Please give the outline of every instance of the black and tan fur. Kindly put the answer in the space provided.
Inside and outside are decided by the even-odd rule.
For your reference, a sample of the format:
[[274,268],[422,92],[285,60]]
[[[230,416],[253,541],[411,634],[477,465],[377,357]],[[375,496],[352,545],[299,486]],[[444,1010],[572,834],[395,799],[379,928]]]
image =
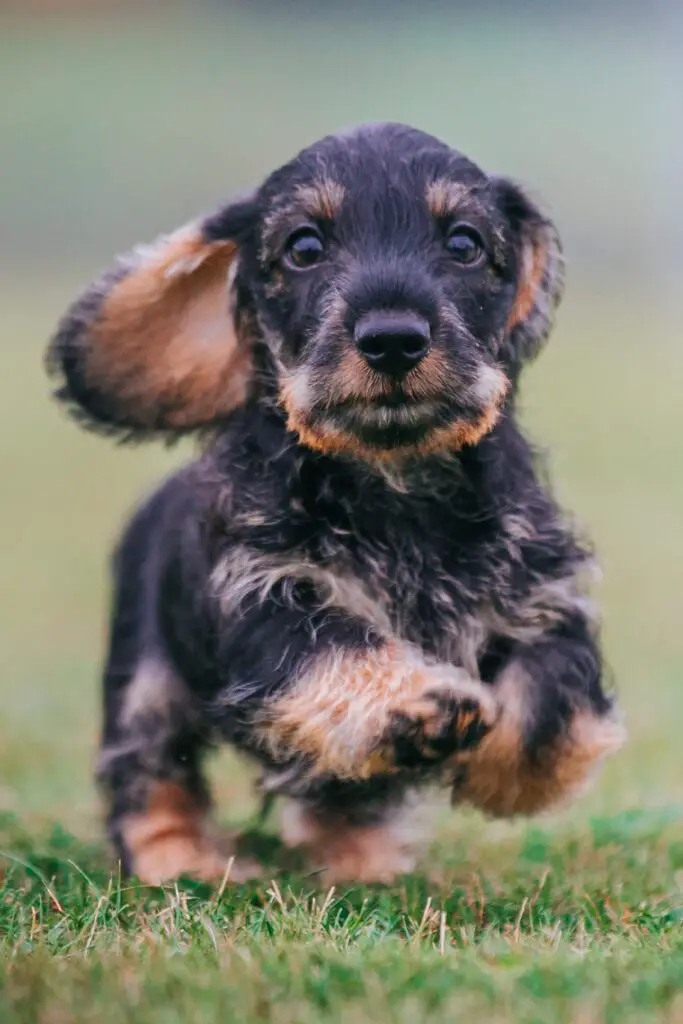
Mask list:
[[[210,834],[201,756],[215,742],[229,742],[261,762],[264,790],[290,797],[284,832],[335,879],[387,879],[412,864],[411,842],[400,818],[413,788],[434,782],[450,787],[454,798],[495,815],[531,814],[571,797],[623,735],[603,682],[596,624],[584,591],[591,560],[537,474],[534,456],[517,423],[515,405],[520,370],[544,345],[561,292],[563,263],[556,229],[517,185],[489,175],[436,139],[405,126],[378,124],[321,140],[271,175],[257,191],[125,258],[71,306],[50,347],[50,366],[61,379],[59,394],[86,424],[128,440],[200,432],[202,454],[168,481],[140,508],[127,528],[115,558],[116,591],[104,685],[105,717],[99,775],[108,796],[110,834],[126,869],[154,882],[186,873],[220,878],[227,858]],[[234,864],[232,877],[245,877],[251,865]]]

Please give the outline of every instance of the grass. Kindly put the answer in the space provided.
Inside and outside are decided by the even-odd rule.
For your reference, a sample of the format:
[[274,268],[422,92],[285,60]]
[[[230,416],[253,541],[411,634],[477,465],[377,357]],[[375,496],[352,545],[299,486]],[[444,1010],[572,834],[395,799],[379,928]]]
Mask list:
[[441,846],[437,873],[405,879],[390,889],[318,892],[310,879],[284,876],[267,884],[214,891],[189,883],[152,891],[126,884],[103,870],[101,854],[58,829],[40,843],[13,821],[6,822],[15,850],[5,877],[0,913],[0,932],[6,935],[2,968],[5,984],[0,1006],[3,1021],[55,1020],[160,1021],[210,1020],[294,1022],[335,1021],[441,1021],[466,1013],[485,1014],[495,1021],[677,1020],[683,1009],[683,905],[671,897],[683,873],[683,844],[669,833],[672,815],[633,813],[591,820],[581,831],[528,828],[522,837],[491,844],[487,831]]
[[[663,249],[655,268],[642,219],[655,217],[659,196],[633,210],[632,195],[643,195],[647,164],[663,160],[661,107],[650,99],[662,82],[658,51],[639,35],[618,38],[607,53],[608,26],[553,43],[553,28],[500,25],[461,24],[454,56],[454,35],[396,21],[386,48],[384,24],[359,37],[353,23],[318,29],[301,50],[298,25],[265,27],[242,16],[221,27],[196,28],[194,16],[178,24],[154,17],[139,26],[16,24],[0,31],[0,86],[17,101],[1,111],[0,221],[0,303],[0,1021],[45,1024],[226,1020],[286,1024],[470,1020],[540,1022],[683,1022],[683,781],[679,735],[683,718],[681,601],[683,497],[683,360],[678,323],[649,275],[665,276]],[[386,888],[326,890],[281,855],[272,819],[258,840],[268,867],[263,883],[214,891],[190,883],[150,890],[120,880],[104,847],[91,770],[99,726],[98,668],[106,623],[106,555],[128,507],[189,451],[122,450],[75,430],[49,401],[40,361],[44,341],[74,290],[111,251],[195,212],[199,200],[248,182],[299,143],[340,124],[388,116],[414,121],[451,137],[488,163],[527,177],[556,202],[569,239],[570,264],[597,276],[610,252],[632,260],[643,289],[571,276],[556,337],[524,387],[524,416],[532,434],[549,447],[559,495],[591,528],[604,566],[605,644],[629,725],[630,741],[586,797],[565,812],[533,822],[495,823],[440,807],[435,841],[419,873]],[[250,769],[225,752],[210,767],[220,813],[231,826],[248,824],[254,811]],[[180,38],[186,73],[174,75]],[[451,81],[453,102],[433,102]],[[455,102],[464,93],[478,96],[477,104]],[[653,143],[633,151],[633,136]],[[352,49],[356,73],[345,70]]]

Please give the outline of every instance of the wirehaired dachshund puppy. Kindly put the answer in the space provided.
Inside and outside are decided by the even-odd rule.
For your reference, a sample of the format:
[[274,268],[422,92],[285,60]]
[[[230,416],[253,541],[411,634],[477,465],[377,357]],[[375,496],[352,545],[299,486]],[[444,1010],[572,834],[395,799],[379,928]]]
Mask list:
[[[59,379],[57,393],[85,425],[129,441],[196,433],[202,440],[199,457],[169,479],[132,517],[115,555],[115,596],[104,682],[104,726],[98,774],[107,796],[109,833],[125,870],[153,883],[187,874],[210,880],[224,875],[227,855],[211,836],[202,756],[216,742],[228,742],[260,762],[262,790],[289,798],[282,823],[285,843],[302,846],[330,880],[385,881],[413,865],[413,837],[403,814],[419,786],[437,784],[492,816],[530,815],[572,796],[623,738],[613,699],[604,688],[596,624],[584,587],[592,558],[537,475],[534,456],[518,425],[515,404],[521,369],[543,347],[562,291],[563,261],[556,229],[517,184],[490,175],[437,139],[406,126],[383,123],[324,138],[271,174],[258,190],[124,257],[71,305],[49,347],[49,366]],[[245,878],[255,865],[234,861],[232,879]]]

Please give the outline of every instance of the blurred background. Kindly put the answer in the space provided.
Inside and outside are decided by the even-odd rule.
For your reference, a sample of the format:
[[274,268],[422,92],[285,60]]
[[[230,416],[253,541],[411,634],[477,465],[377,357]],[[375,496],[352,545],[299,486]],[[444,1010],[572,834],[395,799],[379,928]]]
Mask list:
[[[80,432],[52,403],[41,362],[46,341],[68,301],[119,251],[169,229],[260,178],[318,136],[361,121],[401,120],[441,136],[487,169],[518,177],[552,208],[567,246],[569,288],[550,347],[526,378],[523,407],[529,433],[551,451],[554,482],[563,500],[593,533],[606,573],[599,595],[605,610],[605,643],[629,723],[632,741],[572,816],[629,807],[683,807],[680,736],[683,721],[683,344],[681,338],[683,254],[683,4],[672,2],[445,2],[270,0],[109,3],[104,0],[0,0],[0,797],[0,808],[38,824],[57,821],[82,834],[98,834],[97,804],[89,776],[99,725],[99,666],[105,636],[108,551],[126,512],[141,493],[190,450],[122,449]],[[229,818],[249,812],[248,775],[227,770],[224,756],[213,769]]]

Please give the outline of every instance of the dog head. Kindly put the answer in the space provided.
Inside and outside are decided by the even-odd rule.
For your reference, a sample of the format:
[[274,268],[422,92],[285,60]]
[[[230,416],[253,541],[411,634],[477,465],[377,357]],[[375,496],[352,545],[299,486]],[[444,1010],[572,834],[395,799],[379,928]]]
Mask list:
[[393,124],[366,127],[323,139],[271,174],[258,190],[148,246],[136,249],[86,291],[66,314],[50,347],[50,366],[63,378],[59,395],[77,408],[87,421],[132,437],[216,427],[240,405],[266,394],[278,402],[303,445],[373,460],[475,444],[492,428],[524,362],[535,355],[547,336],[562,289],[562,256],[556,229],[516,184],[486,174],[456,150],[417,130]]

